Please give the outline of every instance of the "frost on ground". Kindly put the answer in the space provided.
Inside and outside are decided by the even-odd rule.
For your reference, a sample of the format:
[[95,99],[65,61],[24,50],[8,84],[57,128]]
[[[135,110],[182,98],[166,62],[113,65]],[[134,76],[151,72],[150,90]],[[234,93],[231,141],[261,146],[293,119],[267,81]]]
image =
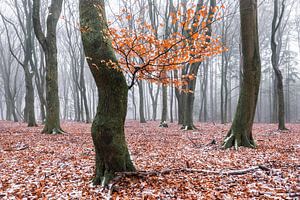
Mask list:
[[[230,126],[210,123],[196,125],[199,130],[193,131],[184,131],[176,124],[172,124],[167,128],[159,128],[159,122],[150,122],[143,124],[133,121],[128,121],[125,126],[128,145],[137,170],[149,172],[157,171],[158,173],[145,173],[141,176],[124,176],[114,183],[111,189],[92,186],[91,181],[94,170],[94,154],[90,130],[90,124],[67,122],[63,123],[63,129],[68,133],[61,135],[51,135],[41,134],[42,126],[35,128],[27,128],[26,124],[0,121],[0,199],[19,199],[23,198],[34,199],[40,198],[53,199],[157,199],[295,199],[300,196],[300,124],[288,124],[289,131],[281,132],[276,131],[276,125],[264,124],[255,124],[254,129],[254,136],[258,145],[257,149],[238,148],[238,151],[221,149],[221,142]],[[261,165],[271,170],[267,171],[259,169],[240,175],[227,175],[225,171],[245,169]],[[189,169],[215,171],[221,173],[204,173],[177,169]],[[171,169],[167,174],[158,172]]]

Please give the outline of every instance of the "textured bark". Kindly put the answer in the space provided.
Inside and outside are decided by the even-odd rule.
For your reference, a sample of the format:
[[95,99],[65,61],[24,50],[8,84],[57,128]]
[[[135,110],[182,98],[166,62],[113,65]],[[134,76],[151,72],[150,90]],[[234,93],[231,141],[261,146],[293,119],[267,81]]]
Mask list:
[[260,81],[261,73],[261,66],[259,50],[258,28],[257,21],[257,0],[240,0],[241,35],[242,43],[243,67],[243,76],[239,98],[237,108],[233,122],[231,127],[224,141],[223,146],[225,148],[229,148],[233,146],[237,149],[240,146],[250,147],[254,148],[256,146],[252,134],[252,129],[255,113],[259,90]]
[[92,127],[92,136],[96,154],[96,175],[94,179],[94,184],[100,184],[105,185],[115,176],[115,172],[136,171],[130,158],[125,138],[124,129],[124,125],[127,109],[127,99],[128,89],[124,75],[119,71],[108,67],[101,60],[117,62],[117,60],[113,51],[109,37],[105,32],[107,28],[104,0],[80,0],[80,22],[82,29],[88,28],[88,31],[82,31],[82,38],[85,54],[89,58],[88,63],[96,83],[98,90],[99,99],[97,111]]
[[52,13],[47,16],[47,34],[45,35],[42,30],[40,19],[40,0],[33,0],[33,25],[35,34],[39,42],[42,47],[45,54],[46,66],[46,120],[44,128],[42,132],[52,134],[61,133],[63,132],[60,126],[59,111],[58,81],[58,73],[57,64],[58,66],[57,57],[56,34],[56,28],[59,17],[61,12],[63,0],[52,0],[51,4],[49,8],[49,13]]

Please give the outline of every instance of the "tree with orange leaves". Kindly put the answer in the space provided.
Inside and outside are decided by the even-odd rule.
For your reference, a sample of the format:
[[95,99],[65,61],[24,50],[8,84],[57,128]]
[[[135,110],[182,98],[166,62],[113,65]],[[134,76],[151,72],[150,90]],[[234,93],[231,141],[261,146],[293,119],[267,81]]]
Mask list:
[[[112,36],[112,45],[119,57],[118,64],[114,63],[107,63],[108,65],[124,72],[130,77],[129,89],[133,86],[136,80],[138,79],[175,86],[178,100],[179,114],[180,118],[179,123],[182,124],[184,129],[193,129],[193,109],[196,78],[200,65],[206,58],[219,54],[225,50],[220,43],[219,37],[212,37],[211,28],[211,24],[218,19],[217,14],[221,6],[216,6],[215,0],[210,0],[210,7],[204,6],[203,0],[199,0],[197,4],[188,6],[187,3],[179,4],[176,9],[172,2],[169,3],[170,9],[170,19],[166,20],[157,27],[153,28],[153,23],[148,24],[144,19],[137,18],[125,9],[118,17],[119,24],[125,24],[124,28],[110,26],[108,35]],[[173,70],[175,74],[175,78],[170,77]]]
[[[182,13],[179,9],[176,13],[171,13],[172,20],[170,25],[160,24],[161,29],[167,26],[177,25],[178,31],[172,33],[167,37],[163,34],[157,37],[155,32],[165,32],[162,30],[154,30],[151,25],[140,19],[135,19],[135,29],[129,31],[128,27],[123,28],[110,26],[107,33],[112,39],[112,46],[119,58],[117,64],[111,61],[106,62],[107,66],[122,71],[130,77],[129,90],[138,78],[152,82],[161,83],[166,85],[171,83],[178,87],[186,85],[188,80],[194,79],[196,74],[183,75],[175,79],[171,79],[168,72],[181,69],[188,65],[201,62],[208,57],[219,54],[224,50],[221,44],[219,36],[214,38],[208,34],[207,21],[208,14],[207,9],[204,5],[197,13],[193,14],[195,7],[191,6],[186,13]],[[125,11],[117,19],[123,24],[127,24],[126,21],[134,17]],[[181,18],[185,18],[185,21],[180,21]],[[192,91],[185,90],[187,93]],[[219,9],[216,6],[214,10]]]
[[[100,184],[105,185],[114,177],[116,172],[132,171],[136,170],[131,160],[125,139],[124,130],[124,124],[127,108],[127,100],[128,88],[131,88],[137,79],[144,79],[153,82],[161,83],[165,85],[172,84],[179,88],[180,87],[188,84],[188,81],[194,79],[196,74],[183,74],[176,79],[169,78],[169,72],[175,70],[180,70],[187,65],[201,62],[207,57],[221,53],[223,50],[218,38],[214,38],[207,34],[207,26],[213,22],[208,20],[208,14],[207,10],[204,6],[193,14],[196,10],[193,6],[185,12],[177,11],[172,13],[171,18],[171,24],[165,24],[168,26],[175,26],[178,28],[166,38],[164,35],[159,35],[160,31],[158,29],[156,37],[152,26],[146,23],[142,24],[140,20],[136,20],[136,29],[129,31],[125,28],[118,28],[107,25],[104,0],[80,0],[80,20],[83,45],[89,66],[95,80],[99,93],[98,109],[92,127],[92,136],[96,154],[96,169],[95,173],[94,184]],[[123,15],[119,17],[120,20],[134,17],[125,11]],[[124,73],[130,77],[129,85],[126,84]],[[188,89],[184,92],[190,92]],[[218,9],[214,7],[210,9]],[[178,19],[186,19],[181,21]]]

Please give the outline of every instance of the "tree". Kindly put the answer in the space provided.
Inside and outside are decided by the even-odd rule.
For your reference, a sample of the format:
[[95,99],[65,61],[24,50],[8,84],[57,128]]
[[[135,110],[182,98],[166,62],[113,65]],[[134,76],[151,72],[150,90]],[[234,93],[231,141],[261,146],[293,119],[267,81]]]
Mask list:
[[[6,49],[3,42],[2,41],[2,37],[0,37],[0,71],[4,89],[6,108],[6,120],[12,120],[12,116],[15,123],[19,119],[17,115],[18,114],[15,100],[18,92],[17,89],[18,88],[17,81],[19,77],[19,68],[15,69],[13,66],[13,63],[14,59],[10,52]],[[11,44],[14,48],[15,46],[16,37],[12,37],[14,38],[14,39]]]
[[80,21],[82,33],[82,39],[85,53],[88,58],[87,60],[91,71],[95,80],[98,90],[98,96],[99,100],[98,105],[97,112],[92,125],[92,136],[96,154],[96,176],[94,179],[94,184],[100,184],[104,185],[115,176],[115,172],[132,171],[136,171],[130,157],[125,139],[124,129],[124,125],[127,109],[127,101],[128,87],[124,76],[121,71],[113,68],[109,68],[106,64],[110,61],[116,63],[118,62],[112,47],[110,37],[106,31],[108,27],[106,19],[104,0],[80,0]]
[[[203,7],[204,3],[203,0],[198,0],[196,8],[194,15],[193,21],[191,25],[192,32],[184,31],[184,34],[187,38],[192,33],[198,32],[205,35],[205,43],[201,49],[209,49],[210,43],[214,41],[211,40],[212,30],[212,24],[214,17],[214,15],[218,9],[217,9],[215,0],[210,0],[210,6],[209,4],[208,14],[205,9],[206,22],[205,19],[200,20],[201,10],[203,13]],[[181,95],[176,95],[180,98],[178,106],[179,107],[181,106],[179,115],[181,115],[182,125],[183,123],[182,129],[191,130],[195,128],[193,121],[194,104],[195,94],[194,94],[196,87],[196,76],[195,78],[188,80],[186,86],[184,86],[185,91],[186,90],[190,92],[186,93],[181,93]],[[193,76],[197,75],[200,66],[203,60],[198,60],[198,62],[193,62],[186,65],[182,72],[186,76]],[[196,26],[193,25],[196,23],[202,23],[202,29],[200,29]],[[187,1],[183,1],[184,9],[187,12],[186,8]],[[189,55],[193,57],[193,54]],[[186,19],[183,20],[186,21]],[[202,56],[202,54],[199,55]]]
[[46,36],[42,30],[40,16],[40,0],[33,0],[33,13],[32,15],[34,32],[45,54],[46,66],[46,120],[44,128],[42,132],[51,134],[56,133],[61,133],[63,132],[60,126],[59,109],[58,84],[58,73],[57,66],[58,64],[57,59],[56,28],[62,8],[62,4],[63,0],[52,0],[51,4],[49,8],[49,13],[47,17],[47,31]]
[[[207,40],[208,36],[186,26],[185,23],[190,23],[193,18],[189,13],[187,21],[179,27],[191,33],[186,37],[180,32],[173,33],[172,37],[168,38],[157,38],[151,29],[151,25],[138,23],[135,25],[138,29],[127,30],[128,27],[118,29],[114,27],[108,27],[106,19],[104,0],[80,0],[80,20],[83,44],[88,63],[96,83],[98,90],[99,100],[97,112],[92,127],[92,136],[96,153],[96,176],[94,180],[95,184],[106,184],[109,180],[115,176],[115,172],[130,171],[134,171],[135,169],[130,158],[124,135],[124,123],[127,110],[127,97],[128,89],[132,88],[137,80],[139,81],[143,79],[150,81],[167,85],[171,83],[177,86],[185,84],[187,80],[195,78],[192,74],[182,76],[180,80],[169,78],[167,72],[180,68],[187,63],[200,62],[205,58],[222,52],[222,47],[219,43],[219,39],[210,37],[211,43],[207,44]],[[205,28],[207,24],[203,24],[200,20],[193,24],[198,27],[197,29]],[[124,16],[119,16],[119,20],[132,18],[132,14],[124,13]],[[200,16],[207,16],[206,10],[199,10]],[[129,85],[127,85],[124,74],[130,75]],[[115,57],[114,49],[119,55],[119,60]],[[149,31],[143,32],[144,27]],[[174,18],[177,13],[173,13]]]
[[[25,78],[25,84],[26,92],[25,99],[24,118],[25,122],[27,122],[29,127],[37,126],[35,118],[34,103],[34,89],[32,81],[34,76],[34,72],[31,72],[34,67],[29,65],[32,63],[32,53],[33,53],[32,49],[34,45],[34,37],[32,33],[32,23],[31,16],[32,10],[31,1],[27,1],[23,0],[22,2],[23,10],[21,10],[20,6],[17,0],[15,0],[14,5],[16,9],[16,16],[18,20],[19,25],[21,28],[21,32],[15,24],[6,18],[1,14],[6,31],[10,51],[13,56],[22,67],[24,72]],[[17,56],[12,48],[7,23],[13,26],[14,30],[17,35],[23,51],[24,57],[22,61]],[[25,17],[25,21],[23,21],[23,17]],[[24,16],[21,16],[23,12]]]
[[229,148],[233,146],[237,149],[240,146],[250,147],[254,148],[256,145],[253,138],[252,133],[252,129],[255,113],[258,96],[260,81],[261,71],[261,67],[259,49],[258,29],[257,12],[257,0],[240,0],[240,9],[241,31],[241,38],[243,61],[243,76],[239,98],[237,108],[233,122],[231,127],[224,141],[223,146],[225,148]]
[[138,80],[139,96],[139,113],[140,123],[146,123],[146,121],[144,111],[145,111],[144,108],[144,93],[143,82],[141,79],[139,82]]
[[274,13],[272,22],[271,43],[272,56],[271,57],[272,66],[274,70],[275,74],[275,78],[276,90],[275,98],[277,98],[276,103],[278,119],[279,124],[278,125],[278,129],[281,130],[286,130],[285,123],[285,105],[284,100],[283,81],[283,77],[280,69],[279,68],[279,53],[277,47],[276,35],[278,28],[279,28],[282,21],[283,16],[285,7],[285,3],[284,5],[285,0],[282,1],[282,9],[279,17],[278,6],[278,0],[274,0]]

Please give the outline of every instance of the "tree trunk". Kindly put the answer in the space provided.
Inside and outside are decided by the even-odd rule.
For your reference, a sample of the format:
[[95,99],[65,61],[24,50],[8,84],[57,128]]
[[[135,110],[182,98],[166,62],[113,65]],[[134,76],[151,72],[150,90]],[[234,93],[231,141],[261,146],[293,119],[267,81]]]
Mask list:
[[170,121],[172,124],[174,120],[173,117],[173,104],[174,94],[174,90],[173,85],[171,85],[170,90]]
[[272,64],[275,74],[277,83],[275,87],[276,87],[277,93],[276,98],[277,96],[277,104],[275,105],[278,109],[278,114],[277,112],[278,118],[278,123],[279,121],[278,128],[280,130],[286,130],[285,123],[285,107],[284,100],[283,81],[283,77],[278,65],[279,65],[279,57],[277,48],[276,37],[276,33],[281,23],[284,11],[285,6],[283,2],[282,6],[282,10],[278,20],[278,14],[279,16],[278,9],[278,0],[274,0],[274,14],[272,23],[271,42],[272,57],[271,58]]
[[153,83],[148,83],[149,92],[152,104],[152,120],[155,121],[156,121],[157,111],[157,107],[158,97],[160,89],[160,87],[158,84],[157,89],[155,93],[154,93],[153,89],[154,91]]
[[136,106],[137,108],[135,100],[135,95],[134,90],[135,92],[134,87],[132,87],[131,92],[132,92],[132,96],[133,110],[133,117],[135,121],[136,119]]
[[[196,88],[196,76],[194,80],[189,80],[188,82],[187,89],[192,92],[190,92],[185,94],[183,94],[183,119],[183,124],[182,129],[189,130],[195,129],[197,127],[195,127],[193,122],[194,102],[195,97],[194,93]],[[210,43],[210,37],[212,33],[211,21],[213,20],[214,15],[214,11],[213,11],[216,5],[216,0],[210,0],[210,7],[206,24],[207,24],[207,28],[206,35],[208,36],[206,40],[207,43]],[[188,69],[188,74],[197,76],[196,75],[198,74],[199,67],[201,64],[201,62],[197,62],[199,63],[195,63],[191,64],[189,71]],[[202,8],[203,2],[204,1],[199,0],[196,8],[196,12],[197,12]]]
[[111,46],[111,42],[108,35],[104,32],[107,28],[104,0],[80,0],[80,23],[82,28],[88,27],[90,31],[82,31],[82,38],[85,54],[89,58],[88,63],[96,83],[98,90],[98,95],[99,99],[97,111],[92,127],[92,136],[96,154],[96,176],[94,179],[94,184],[100,184],[105,185],[115,176],[115,172],[135,171],[132,161],[131,161],[125,138],[124,129],[124,125],[127,109],[127,99],[128,89],[124,75],[119,71],[108,67],[105,63],[101,62],[103,60],[108,62],[110,60],[116,63],[117,61],[116,57]]
[[25,77],[27,77],[25,81],[26,89],[26,94],[25,99],[27,112],[23,114],[26,115],[27,115],[27,122],[29,127],[32,127],[37,126],[35,117],[34,104],[34,88],[32,82],[32,78],[33,78],[32,74],[29,73],[31,72],[26,72],[30,74]]
[[46,120],[44,128],[42,132],[50,134],[61,133],[63,132],[60,126],[59,106],[58,85],[58,75],[57,64],[58,66],[57,57],[56,34],[56,28],[59,17],[61,12],[63,0],[52,0],[51,4],[49,8],[49,14],[47,18],[47,32],[46,36],[42,31],[39,12],[40,8],[40,0],[33,0],[33,25],[35,34],[38,40],[42,47],[45,54],[46,68]]
[[212,64],[210,68],[210,90],[209,88],[210,96],[210,110],[211,116],[210,120],[213,122],[215,121],[214,114],[214,92],[213,94],[214,88],[213,90],[214,86],[214,76],[213,69],[214,64],[213,59],[211,63],[212,63]]
[[252,134],[252,129],[255,113],[259,90],[261,71],[261,64],[260,60],[259,47],[257,15],[257,0],[240,0],[240,7],[241,29],[242,46],[243,60],[243,77],[239,99],[233,123],[224,141],[223,148],[229,148],[233,146],[237,149],[240,146],[250,147],[254,148],[256,146]]
[[167,109],[168,111],[167,106],[167,86],[164,86],[163,84],[162,89],[162,110],[161,123],[165,123],[167,120]]
[[143,83],[140,79],[140,81],[138,81],[139,93],[139,109],[140,123],[146,123],[144,111],[144,94],[143,87]]

